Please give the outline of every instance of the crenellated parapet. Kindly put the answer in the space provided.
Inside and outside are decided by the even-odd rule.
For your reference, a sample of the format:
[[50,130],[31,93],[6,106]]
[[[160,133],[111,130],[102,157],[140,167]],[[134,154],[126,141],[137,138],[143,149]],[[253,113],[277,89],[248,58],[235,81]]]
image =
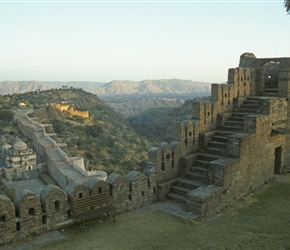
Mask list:
[[254,81],[252,81],[250,69],[248,68],[233,68],[229,69],[228,74],[228,84],[212,84],[211,100],[202,102],[193,102],[192,115],[193,119],[197,119],[199,121],[198,132],[199,133],[217,129],[217,117],[219,113],[231,112],[239,107],[243,100],[248,97],[255,94]]
[[153,166],[155,169],[156,181],[158,182],[167,180],[175,177],[179,175],[179,160],[182,154],[180,142],[176,141],[174,141],[169,144],[164,142],[160,143],[160,147],[152,147],[149,149],[148,156],[148,164],[149,166]]

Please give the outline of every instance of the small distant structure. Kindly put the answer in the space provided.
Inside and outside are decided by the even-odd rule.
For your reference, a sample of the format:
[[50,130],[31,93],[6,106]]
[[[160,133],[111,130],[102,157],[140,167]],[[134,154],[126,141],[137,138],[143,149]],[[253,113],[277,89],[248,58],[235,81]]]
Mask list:
[[55,104],[57,103],[51,103],[50,105],[59,110],[65,113],[66,115],[71,116],[71,117],[76,115],[85,118],[89,118],[89,112],[87,111],[76,110],[71,104],[61,103]]
[[24,102],[20,102],[19,104],[18,102],[18,107],[24,108],[25,106],[26,108],[26,104]]
[[8,168],[26,167],[30,170],[32,169],[32,165],[36,164],[36,155],[31,148],[28,148],[27,144],[22,141],[21,141],[14,143],[13,147],[7,144],[3,145],[2,150],[2,155],[4,152],[5,162],[5,167]]
[[22,141],[18,141],[12,146],[6,143],[2,146],[2,158],[4,158],[5,165],[4,167],[3,176],[8,180],[25,179],[29,178],[27,174],[25,173],[28,171],[32,171],[36,165],[36,154],[33,150],[33,149],[28,147],[27,144]]

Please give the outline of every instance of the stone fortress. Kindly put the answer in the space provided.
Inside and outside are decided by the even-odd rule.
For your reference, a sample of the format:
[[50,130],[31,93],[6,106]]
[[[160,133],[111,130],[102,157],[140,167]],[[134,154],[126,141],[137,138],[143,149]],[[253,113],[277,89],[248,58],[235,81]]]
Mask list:
[[175,204],[199,219],[218,213],[225,207],[234,203],[239,199],[273,179],[275,175],[289,170],[290,153],[289,149],[290,145],[289,135],[290,109],[289,97],[290,91],[290,58],[256,58],[252,53],[246,53],[241,56],[239,66],[228,70],[228,84],[212,84],[211,101],[193,103],[192,120],[174,123],[174,141],[168,144],[164,142],[160,143],[160,147],[149,148],[147,166],[144,172],[132,171],[125,176],[113,173],[107,177],[101,174],[85,171],[82,157],[68,157],[63,149],[66,145],[57,143],[51,124],[41,124],[36,120],[25,116],[18,118],[18,126],[24,134],[32,139],[35,150],[45,163],[43,166],[56,181],[58,185],[44,185],[38,190],[24,189],[18,192],[14,201],[0,194],[0,243],[5,243],[19,237],[63,227],[74,222],[78,213],[90,213],[102,209],[102,204],[94,207],[92,201],[106,194],[111,204],[115,206],[118,213],[135,209],[159,201]]
[[89,118],[89,112],[87,111],[76,110],[71,104],[59,103],[56,104],[54,103],[49,104],[57,109],[67,114],[67,116],[71,117],[75,116],[79,116],[83,118]]

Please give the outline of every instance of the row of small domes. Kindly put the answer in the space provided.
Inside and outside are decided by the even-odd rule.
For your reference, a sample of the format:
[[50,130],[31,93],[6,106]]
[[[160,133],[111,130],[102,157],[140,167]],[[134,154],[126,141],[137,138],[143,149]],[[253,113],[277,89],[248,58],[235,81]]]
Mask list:
[[[27,144],[21,141],[18,141],[20,142],[16,142],[13,146],[13,149],[16,150],[26,150],[27,148]],[[11,145],[10,145],[6,143],[6,145],[5,143],[2,147],[3,150],[7,150],[11,148]]]

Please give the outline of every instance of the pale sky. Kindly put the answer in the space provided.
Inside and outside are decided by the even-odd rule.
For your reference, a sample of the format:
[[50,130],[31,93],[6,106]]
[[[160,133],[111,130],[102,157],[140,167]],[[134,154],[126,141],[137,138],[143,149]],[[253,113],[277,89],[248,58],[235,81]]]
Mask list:
[[265,1],[160,1],[17,1],[10,0],[6,1],[0,1],[0,81],[11,80],[70,81],[89,81],[108,82],[112,80],[124,80],[169,79],[174,78],[208,82],[225,82],[227,78],[227,69],[231,67],[237,67],[240,55],[245,52],[252,52],[258,57],[290,57],[290,15],[286,15],[283,0]]

